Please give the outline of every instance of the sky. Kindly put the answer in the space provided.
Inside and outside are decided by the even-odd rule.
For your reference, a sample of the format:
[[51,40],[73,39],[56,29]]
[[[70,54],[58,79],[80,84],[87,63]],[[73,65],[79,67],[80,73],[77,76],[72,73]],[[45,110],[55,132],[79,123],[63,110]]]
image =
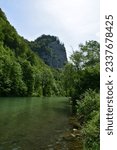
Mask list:
[[90,40],[94,40],[99,41],[100,23],[100,0],[19,0],[21,1],[15,0],[7,0],[7,2],[4,0],[0,0],[0,7],[5,13],[7,17],[10,22],[16,29],[19,34],[30,41],[35,39],[43,34],[52,35],[57,36],[60,40],[65,46],[68,58],[72,53],[73,51],[78,50],[78,45],[85,42]]

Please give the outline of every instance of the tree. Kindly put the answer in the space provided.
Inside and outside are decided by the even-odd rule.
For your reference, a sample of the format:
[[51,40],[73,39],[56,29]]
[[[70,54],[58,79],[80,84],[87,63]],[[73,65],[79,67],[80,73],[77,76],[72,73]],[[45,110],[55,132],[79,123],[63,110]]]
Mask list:
[[85,45],[81,44],[79,46],[79,50],[74,52],[71,57],[71,61],[72,61],[77,70],[85,68],[89,66],[93,66],[92,67],[96,65],[96,64],[100,62],[100,44],[96,41],[88,41],[90,42],[86,42]]
[[48,69],[43,69],[41,75],[41,79],[42,93],[43,96],[48,96],[52,95],[52,91],[53,81],[53,77],[52,72]]
[[66,96],[71,96],[74,91],[74,87],[75,77],[76,74],[75,73],[74,65],[71,63],[67,63],[64,68],[63,73],[63,78],[62,78],[64,89],[66,92]]
[[65,66],[64,76],[65,80],[64,78],[65,82],[66,80],[65,84],[67,87],[66,89],[65,87],[66,93],[69,89],[69,91],[73,91],[69,93],[73,100],[74,99],[80,99],[80,95],[86,91],[86,90],[90,88],[91,89],[98,89],[99,91],[99,82],[100,78],[99,67],[99,47],[100,47],[98,42],[94,41],[89,41],[88,43],[87,41],[85,45],[79,45],[79,51],[74,52],[71,57],[71,59],[72,63]]
[[[64,88],[69,96],[71,96],[72,102],[73,112],[76,116],[77,113],[77,116],[78,120],[81,125],[81,130],[84,137],[86,148],[87,149],[99,149],[99,95],[100,81],[99,52],[99,43],[95,41],[90,41],[85,43],[85,45],[81,44],[79,47],[79,51],[74,52],[72,56],[71,57],[71,63],[66,65],[63,72],[64,76],[64,80],[65,86]],[[68,94],[67,91],[71,91]]]
[[8,48],[4,48],[2,44],[0,44],[0,54],[1,52],[0,61],[0,95],[3,96],[21,96],[25,95],[26,89],[27,91],[26,86],[22,79],[23,78],[21,66],[20,65],[16,60],[14,53]]

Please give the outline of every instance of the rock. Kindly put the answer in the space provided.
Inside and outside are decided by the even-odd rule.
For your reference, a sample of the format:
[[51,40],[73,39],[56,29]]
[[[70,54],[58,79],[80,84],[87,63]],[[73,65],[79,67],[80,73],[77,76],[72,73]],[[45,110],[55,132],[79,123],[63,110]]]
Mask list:
[[58,138],[59,143],[62,139],[61,136],[60,138]]
[[71,133],[71,136],[75,138],[77,136],[75,134]]
[[53,145],[51,144],[49,145],[47,146],[49,147],[53,147]]
[[40,57],[46,64],[54,68],[63,68],[63,67],[67,61],[66,51],[64,45],[65,44],[62,44],[56,36],[44,35],[42,35],[42,36],[38,38],[34,41],[30,42],[28,42],[28,44],[32,50],[33,51],[37,53]]
[[47,150],[54,150],[54,148],[50,148]]
[[11,149],[13,150],[20,150],[22,148],[20,147],[16,147],[16,148]]
[[60,144],[59,140],[58,142],[57,140],[56,144]]
[[73,128],[73,130],[74,132],[79,131],[77,129]]
[[74,134],[73,136],[71,132],[65,132],[63,135],[63,139],[67,141],[69,141],[73,140],[74,136]]

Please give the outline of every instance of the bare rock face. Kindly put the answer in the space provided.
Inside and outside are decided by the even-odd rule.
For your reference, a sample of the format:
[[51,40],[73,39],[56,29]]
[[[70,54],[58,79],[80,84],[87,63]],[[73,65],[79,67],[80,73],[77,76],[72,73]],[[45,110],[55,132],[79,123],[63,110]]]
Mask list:
[[57,37],[48,35],[42,35],[42,36],[38,38],[34,41],[30,42],[29,43],[30,48],[35,52],[43,59],[46,64],[52,67],[57,69],[58,68],[62,68],[65,64],[67,61],[66,51],[64,45],[65,44],[60,43],[59,39]]

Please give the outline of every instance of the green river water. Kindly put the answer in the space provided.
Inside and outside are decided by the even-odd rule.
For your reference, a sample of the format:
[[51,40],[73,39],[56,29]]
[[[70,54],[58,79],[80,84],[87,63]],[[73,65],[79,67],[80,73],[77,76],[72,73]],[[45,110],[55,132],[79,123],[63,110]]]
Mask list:
[[0,150],[44,150],[49,149],[48,147],[55,142],[60,134],[61,133],[66,130],[69,126],[68,121],[68,119],[70,115],[70,106],[68,102],[68,99],[63,97],[59,98],[55,97],[50,97],[52,98],[0,98]]

